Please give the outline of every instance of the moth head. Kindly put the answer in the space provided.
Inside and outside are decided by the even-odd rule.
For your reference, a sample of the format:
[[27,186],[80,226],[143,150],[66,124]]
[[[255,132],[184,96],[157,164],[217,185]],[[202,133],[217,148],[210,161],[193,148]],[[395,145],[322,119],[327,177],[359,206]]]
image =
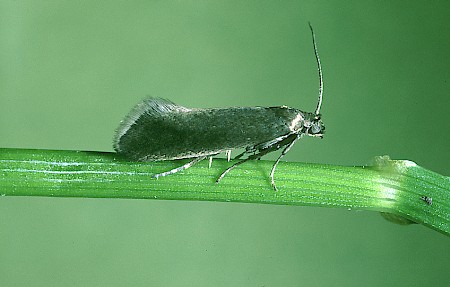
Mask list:
[[303,131],[301,131],[307,135],[314,137],[318,137],[322,138],[325,130],[325,126],[322,121],[321,119],[321,115],[319,114],[309,114],[309,117],[306,117],[303,123]]

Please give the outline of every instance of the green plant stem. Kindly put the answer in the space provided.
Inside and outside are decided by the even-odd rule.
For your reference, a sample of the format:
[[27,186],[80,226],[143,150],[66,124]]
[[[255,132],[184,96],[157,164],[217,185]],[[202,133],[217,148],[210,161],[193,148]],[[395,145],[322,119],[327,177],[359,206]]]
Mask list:
[[[4,196],[40,196],[63,197],[155,199],[176,200],[193,200],[262,203],[292,205],[334,207],[385,212],[419,223],[423,224],[445,234],[450,236],[450,178],[424,169],[410,161],[401,161],[391,160],[387,157],[377,157],[373,166],[352,167],[292,162],[283,162],[278,165],[275,178],[279,191],[275,192],[270,185],[269,174],[273,161],[250,161],[230,172],[219,184],[215,184],[215,180],[230,163],[220,159],[214,160],[211,168],[208,168],[208,161],[204,161],[185,171],[172,175],[156,179],[150,175],[178,167],[181,162],[130,162],[121,158],[115,153],[14,149],[0,149],[0,194]],[[425,202],[424,196],[432,200],[432,204]]]

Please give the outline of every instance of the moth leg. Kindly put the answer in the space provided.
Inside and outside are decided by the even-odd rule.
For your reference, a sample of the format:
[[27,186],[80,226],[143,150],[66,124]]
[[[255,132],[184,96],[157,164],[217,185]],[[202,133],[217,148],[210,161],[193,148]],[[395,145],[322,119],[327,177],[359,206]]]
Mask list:
[[211,168],[213,159],[213,156],[217,155],[219,153],[216,153],[209,156],[209,167],[207,168]]
[[220,183],[218,182],[228,173],[233,169],[238,166],[250,160],[254,159],[259,160],[262,156],[266,154],[265,152],[262,152],[257,154],[251,155],[247,158],[240,161],[234,164],[225,170],[219,177],[216,181],[216,183]]
[[231,150],[227,150],[226,153],[228,163],[229,162],[231,158]]
[[276,138],[272,140],[258,144],[254,146],[247,147],[245,151],[235,157],[234,158],[234,159],[238,159],[247,154],[261,154],[257,160],[261,160],[259,159],[264,155],[280,148],[277,144],[282,146],[286,145],[283,141],[289,141],[289,138],[293,136],[292,134],[288,134]]
[[279,191],[278,190],[275,184],[274,177],[274,173],[277,165],[281,159],[290,149],[299,138],[300,137],[296,137],[293,141],[286,146],[280,155],[275,162],[271,170],[270,176],[271,180],[271,184],[275,191]]
[[[259,160],[263,156],[280,148],[289,145],[289,149],[298,138],[296,134],[288,134],[290,135],[283,136],[271,141],[267,142],[261,144],[247,149],[242,153],[235,158],[235,159],[240,157],[247,153],[254,152],[254,154],[247,157],[247,158],[240,161],[234,164],[225,170],[219,177],[216,181],[217,183],[228,173],[233,169],[238,166],[250,160],[254,159]],[[285,148],[284,153],[290,150]],[[273,179],[273,175],[271,178]]]
[[253,158],[249,157],[236,163],[231,166],[224,171],[219,177],[216,181],[216,183],[220,183],[219,182],[226,174],[239,165],[240,165]]
[[196,158],[195,158],[191,161],[185,164],[184,165],[162,173],[156,174],[151,177],[153,177],[157,179],[160,177],[163,177],[168,175],[173,174],[186,169],[192,166],[202,160],[206,158],[208,156],[201,156]]
[[233,158],[235,159],[239,159],[247,153],[249,152],[247,150],[243,152],[235,157]]

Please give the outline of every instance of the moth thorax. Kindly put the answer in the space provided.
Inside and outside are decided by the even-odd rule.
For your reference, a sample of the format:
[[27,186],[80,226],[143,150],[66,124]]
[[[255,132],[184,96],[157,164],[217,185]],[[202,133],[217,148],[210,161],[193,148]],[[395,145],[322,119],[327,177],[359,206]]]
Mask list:
[[301,133],[304,126],[304,124],[305,116],[303,112],[298,111],[298,112],[292,120],[289,126],[290,131],[293,133]]

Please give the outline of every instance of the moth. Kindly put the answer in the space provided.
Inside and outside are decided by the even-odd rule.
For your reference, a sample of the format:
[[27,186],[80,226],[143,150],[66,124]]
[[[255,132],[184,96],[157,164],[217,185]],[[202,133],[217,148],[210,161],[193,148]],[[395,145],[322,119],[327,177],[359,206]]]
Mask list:
[[325,127],[322,122],[320,112],[323,96],[323,81],[321,65],[317,50],[314,32],[310,24],[314,51],[318,68],[319,80],[319,96],[316,109],[314,113],[303,111],[285,106],[269,107],[192,108],[187,108],[161,98],[148,98],[136,105],[120,124],[114,138],[114,148],[116,152],[133,161],[157,161],[187,159],[193,159],[182,166],[152,176],[156,178],[173,174],[186,169],[206,158],[225,152],[229,161],[232,150],[243,148],[245,151],[234,157],[241,160],[227,168],[216,181],[217,183],[229,172],[236,167],[250,160],[257,160],[269,153],[282,149],[281,153],[274,163],[270,173],[271,184],[275,191],[277,190],[274,179],[275,170],[280,160],[301,137],[306,136],[322,138],[324,133]]

